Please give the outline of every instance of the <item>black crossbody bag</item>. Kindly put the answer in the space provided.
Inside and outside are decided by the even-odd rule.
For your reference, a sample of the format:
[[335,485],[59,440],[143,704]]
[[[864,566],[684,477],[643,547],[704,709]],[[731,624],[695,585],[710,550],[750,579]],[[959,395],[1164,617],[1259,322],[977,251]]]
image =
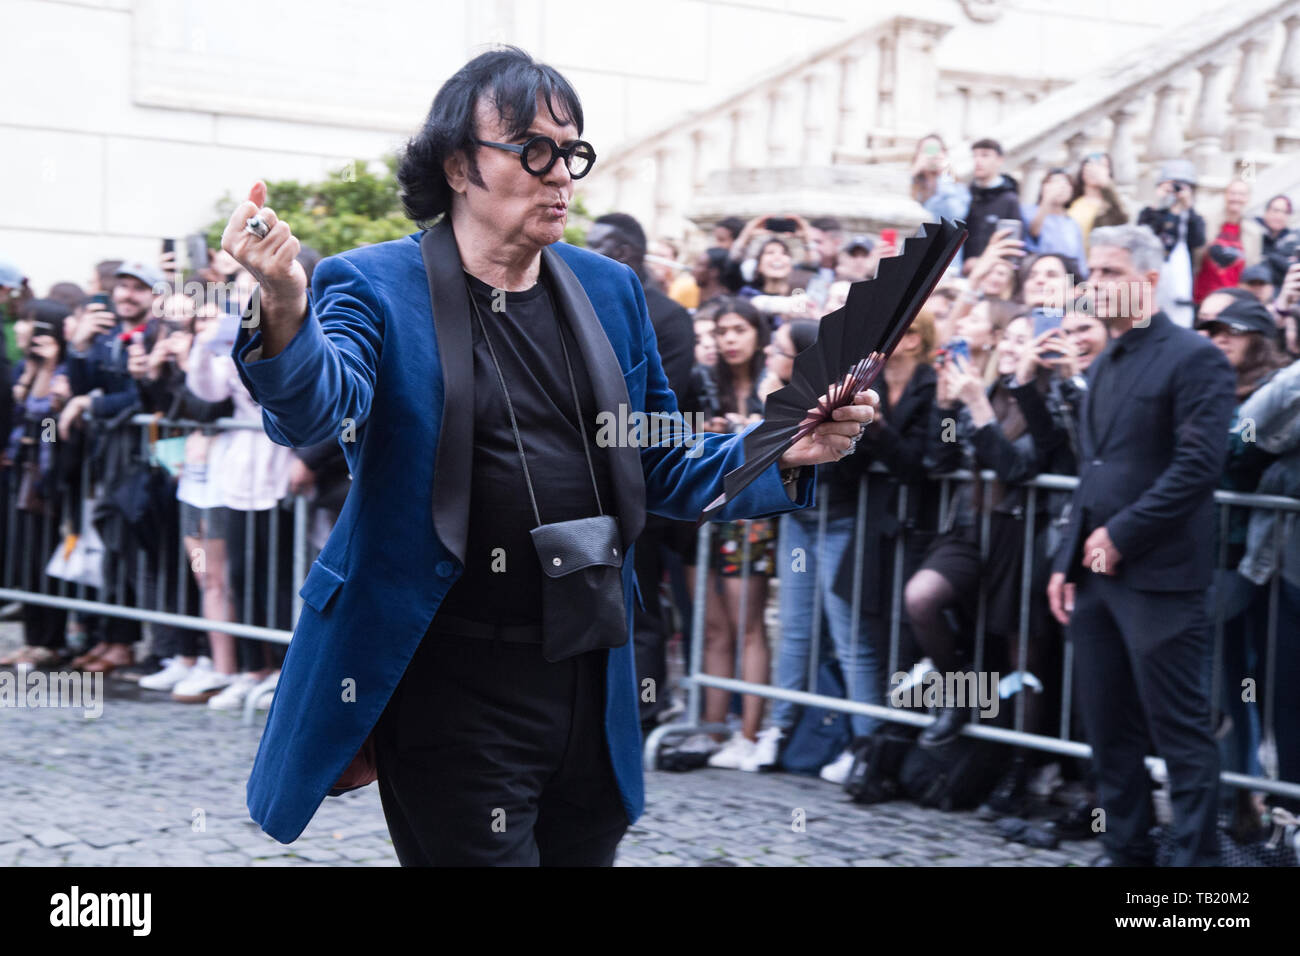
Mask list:
[[558,662],[592,650],[620,647],[629,640],[622,577],[623,554],[617,517],[605,514],[598,489],[570,357],[558,310],[552,305],[598,512],[597,516],[547,524],[542,523],[512,402],[476,298],[470,289],[470,299],[491,358],[510,419],[512,431],[537,526],[530,531],[542,571],[542,653],[547,662]]

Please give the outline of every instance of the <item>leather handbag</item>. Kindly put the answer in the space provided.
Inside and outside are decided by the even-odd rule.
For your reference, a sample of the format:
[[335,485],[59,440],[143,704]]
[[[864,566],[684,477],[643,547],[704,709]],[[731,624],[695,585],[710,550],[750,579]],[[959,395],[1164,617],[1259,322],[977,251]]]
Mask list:
[[[537,526],[530,531],[542,570],[542,653],[547,662],[558,662],[595,649],[620,647],[628,641],[628,625],[622,579],[623,554],[618,519],[604,513],[590,452],[570,356],[562,328],[559,336],[595,499],[598,516],[546,524],[542,522],[509,392],[478,305],[471,291],[470,298],[497,375],[511,423],[512,431]],[[559,311],[552,309],[559,323]]]

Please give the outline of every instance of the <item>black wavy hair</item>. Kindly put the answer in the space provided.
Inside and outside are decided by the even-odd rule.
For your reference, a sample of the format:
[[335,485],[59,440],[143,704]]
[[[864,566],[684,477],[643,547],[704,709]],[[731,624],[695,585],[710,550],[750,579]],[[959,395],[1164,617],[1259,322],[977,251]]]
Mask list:
[[539,93],[557,124],[573,123],[581,136],[584,123],[581,101],[570,83],[555,68],[537,62],[519,47],[509,45],[483,53],[468,62],[440,87],[420,131],[406,143],[396,171],[405,215],[423,227],[450,210],[452,192],[443,169],[444,160],[457,150],[463,150],[468,160],[468,178],[475,186],[484,186],[477,163],[475,110],[481,96],[490,93],[497,111],[507,128],[506,140],[520,137],[535,120]]

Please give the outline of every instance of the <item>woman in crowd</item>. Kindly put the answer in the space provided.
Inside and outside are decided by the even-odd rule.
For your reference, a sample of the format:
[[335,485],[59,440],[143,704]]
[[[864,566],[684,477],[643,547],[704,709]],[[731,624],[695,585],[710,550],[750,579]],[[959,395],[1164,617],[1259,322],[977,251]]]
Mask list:
[[[1227,514],[1227,541],[1219,544],[1220,552],[1226,551],[1226,563],[1218,569],[1207,612],[1213,621],[1222,616],[1221,685],[1214,694],[1232,726],[1218,737],[1222,769],[1256,776],[1262,773],[1257,754],[1261,731],[1256,708],[1242,700],[1243,682],[1254,677],[1259,687],[1267,657],[1269,589],[1250,580],[1235,571],[1245,554],[1251,509],[1233,508]],[[1266,470],[1278,459],[1275,453],[1261,446],[1253,424],[1242,421],[1241,406],[1278,371],[1290,364],[1275,345],[1273,320],[1266,307],[1255,301],[1242,299],[1231,302],[1212,319],[1199,321],[1197,329],[1214,341],[1237,373],[1237,405],[1227,439],[1229,454],[1219,488],[1248,493],[1256,492]],[[1251,811],[1246,791],[1223,787],[1220,801],[1247,816]],[[1213,656],[1207,656],[1207,670],[1212,670]]]
[[[966,625],[973,624],[981,578],[986,588],[986,628],[996,634],[1018,633],[1019,569],[1023,536],[1023,496],[1010,485],[1033,478],[1039,471],[1039,456],[1023,414],[1011,394],[1008,381],[1033,330],[1027,318],[1015,314],[1015,306],[1001,305],[987,317],[987,302],[958,322],[958,331],[970,344],[970,363],[951,350],[944,356],[937,376],[936,403],[927,435],[926,463],[935,471],[994,469],[997,478],[987,493],[991,513],[987,563],[981,559],[979,538],[986,491],[981,481],[962,482],[952,497],[943,531],[905,587],[906,609],[919,645],[942,674],[967,670],[972,650],[949,625],[947,611],[964,612]],[[956,737],[970,712],[948,701],[937,720],[919,738],[924,745],[938,747]],[[1035,589],[1033,621],[1048,613],[1042,591]]]
[[[770,651],[762,623],[769,578],[774,572],[776,527],[773,520],[748,520],[716,525],[710,562],[705,627],[704,672],[729,677],[735,674],[737,640],[741,648],[740,678],[762,684],[770,678]],[[758,392],[770,332],[767,320],[744,299],[734,298],[721,304],[714,323],[719,356],[711,371],[719,414],[708,421],[704,430],[719,432],[742,432],[761,417],[763,405]],[[754,770],[764,703],[761,697],[745,695],[742,704],[742,728],[708,759],[711,767]],[[705,720],[712,723],[725,722],[730,693],[710,688],[706,691]]]
[[[63,443],[51,440],[45,423],[57,416],[61,402],[53,385],[56,377],[62,375],[65,346],[62,330],[65,318],[72,312],[67,306],[48,299],[32,299],[22,306],[23,325],[18,343],[24,350],[12,390],[14,408],[12,433],[6,437],[5,457],[13,464],[12,480],[16,482],[16,513],[11,517],[17,526],[8,529],[14,543],[16,586],[41,592],[46,562],[56,544],[61,542],[58,525],[62,495],[59,479]],[[22,612],[23,646],[0,659],[0,666],[52,667],[64,659],[67,613],[64,609],[24,603]]]
[[1074,180],[1072,197],[1066,212],[1078,223],[1083,239],[1085,259],[1091,230],[1096,227],[1125,224],[1129,217],[1113,184],[1113,166],[1109,153],[1095,152],[1084,157]]
[[[226,573],[219,577],[204,566],[195,569],[205,593],[205,613],[211,601],[211,619],[288,627],[288,599],[291,593],[291,526],[271,530],[274,523],[285,525],[277,502],[286,496],[293,457],[290,448],[272,443],[260,429],[230,429],[219,433],[207,449],[208,477],[221,505],[205,512],[206,521],[186,528],[190,536],[223,541]],[[185,702],[206,702],[215,709],[239,708],[250,691],[260,694],[273,688],[278,669],[279,648],[264,642],[241,640],[217,629],[209,632],[213,664],[211,668],[197,667],[173,687],[173,698]],[[218,318],[197,335],[189,359],[186,381],[190,391],[207,402],[233,398],[235,419],[261,423],[261,412],[241,382],[221,333],[223,322]],[[276,562],[275,620],[267,620],[267,591],[272,573],[272,562]],[[274,533],[279,541],[275,551],[268,545]],[[250,533],[253,564],[247,560]]]
[[802,271],[796,273],[789,243],[785,239],[769,238],[759,249],[754,283],[741,288],[739,295],[749,300],[751,305],[774,325],[796,318],[809,318],[809,301],[803,293],[807,277]]
[[[1067,171],[1062,168],[1052,168],[1045,176],[1040,186],[1037,203],[1022,206],[1022,218],[1026,225],[1026,248],[1030,253],[1053,254],[1068,257],[1080,265],[1085,258],[1083,236],[1078,222],[1065,212],[1073,197],[1073,184]],[[1086,278],[1086,269],[1080,266],[1080,278]]]
[[966,218],[970,204],[970,195],[968,187],[956,181],[950,172],[948,154],[945,144],[937,134],[928,134],[918,141],[912,162],[911,197],[926,209],[936,221],[940,218],[955,220]]
[[1270,199],[1262,216],[1256,219],[1262,231],[1261,244],[1263,259],[1268,263],[1273,274],[1274,286],[1280,289],[1293,257],[1300,252],[1300,232],[1290,227],[1290,221],[1293,211],[1291,199],[1282,193]]
[[1025,242],[1011,238],[1009,231],[999,230],[992,236],[983,253],[975,260],[968,277],[968,286],[966,290],[958,294],[945,318],[945,324],[952,327],[981,302],[990,301],[1006,302],[1014,297],[1016,278],[1016,264],[1025,254]]
[[[925,530],[934,528],[937,497],[925,480],[923,460],[936,374],[927,361],[936,341],[932,315],[922,310],[903,337],[875,386],[882,402],[853,455],[818,470],[818,506],[783,516],[779,548],[781,641],[774,683],[785,690],[809,690],[811,643],[824,622],[843,674],[850,701],[883,704],[889,655],[890,615],[895,546],[899,534],[904,535],[904,575],[926,543]],[[794,322],[778,330],[769,349],[768,368],[779,382],[788,382],[793,368],[793,355],[813,342],[817,328],[814,322]],[[822,778],[838,784],[845,782],[856,751],[881,723],[875,718],[854,713],[850,719],[853,737],[849,748],[820,770]],[[778,700],[772,708],[773,737],[778,750],[797,720],[798,706]],[[860,487],[865,480],[866,511],[860,563],[855,546]],[[908,514],[898,519],[899,490],[908,487]],[[860,578],[858,618],[853,620],[855,574]],[[887,469],[886,473],[867,471],[877,462]],[[820,607],[823,622],[813,620],[813,608]]]
[[[1253,647],[1255,658],[1253,670],[1258,706],[1251,709],[1260,734],[1251,736],[1247,757],[1256,755],[1255,744],[1271,720],[1276,751],[1277,779],[1300,784],[1300,695],[1294,691],[1300,684],[1300,642],[1295,639],[1294,622],[1300,621],[1300,530],[1292,517],[1270,509],[1251,509],[1245,551],[1236,571],[1253,586],[1269,590],[1276,585],[1278,597],[1277,628],[1272,635],[1271,655],[1257,635]],[[1237,423],[1251,422],[1258,447],[1277,458],[1262,473],[1255,492],[1300,499],[1300,415],[1300,361],[1296,361],[1264,378],[1237,411]],[[1269,796],[1268,803],[1300,814],[1300,799]],[[1230,448],[1246,436],[1235,433],[1230,436]],[[1271,675],[1264,671],[1271,661],[1273,668]],[[1243,366],[1251,363],[1250,357],[1243,356]]]

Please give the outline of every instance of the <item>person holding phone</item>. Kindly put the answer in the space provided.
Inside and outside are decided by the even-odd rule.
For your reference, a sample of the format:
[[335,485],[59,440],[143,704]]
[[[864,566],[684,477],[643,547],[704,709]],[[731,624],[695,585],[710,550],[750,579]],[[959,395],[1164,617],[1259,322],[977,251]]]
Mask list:
[[957,182],[950,172],[950,163],[946,146],[939,134],[931,133],[918,140],[912,161],[911,197],[922,205],[935,221],[941,218],[955,220],[965,218],[970,206],[970,191],[964,184]]
[[999,143],[991,139],[980,139],[971,146],[974,169],[970,190],[971,200],[965,219],[970,234],[962,250],[963,273],[969,275],[974,264],[998,230],[998,220],[1022,220],[1018,191],[1020,186],[1015,179],[1002,173],[1003,151]]
[[[101,420],[110,419],[141,402],[141,394],[131,367],[131,345],[147,345],[144,334],[156,300],[167,286],[158,268],[139,261],[121,263],[114,274],[117,280],[106,302],[100,294],[82,309],[68,349],[68,378],[72,394],[59,417],[59,439],[67,441],[81,425],[86,412]],[[101,638],[90,650],[71,661],[73,668],[106,673],[134,662],[133,645],[142,638],[141,622],[118,618],[103,619]],[[130,541],[126,533],[119,539],[107,533],[105,561],[120,563],[126,570],[123,593],[116,593],[117,580],[106,575],[106,586],[100,600],[137,607],[137,596],[144,600],[153,586],[152,573],[146,572],[146,580],[136,580],[138,563],[134,544],[124,544],[122,550],[112,551],[113,540]],[[113,493],[117,483],[130,479],[126,473],[105,475],[106,497]],[[137,433],[123,431],[112,439],[139,442]],[[143,372],[137,352],[136,371]]]
[[1156,202],[1142,209],[1137,220],[1137,225],[1148,227],[1160,240],[1166,251],[1165,262],[1161,270],[1158,292],[1160,297],[1156,304],[1176,325],[1191,329],[1194,319],[1193,261],[1206,242],[1205,221],[1194,208],[1197,175],[1194,165],[1189,160],[1171,160],[1162,167],[1155,191]]
[[1085,257],[1083,234],[1078,224],[1066,211],[1073,194],[1073,184],[1066,169],[1057,167],[1048,171],[1040,186],[1037,203],[1023,205],[1022,217],[1026,226],[1024,238],[1027,250],[1032,253],[1051,253],[1069,257],[1079,265],[1081,279],[1086,277],[1086,267],[1082,264]]
[[[61,397],[54,388],[54,381],[62,375],[66,351],[61,328],[70,309],[49,299],[33,299],[24,306],[24,317],[30,324],[30,334],[12,391],[14,410],[12,432],[5,435],[4,457],[11,462],[18,483],[15,523],[5,533],[14,543],[19,567],[14,569],[15,580],[41,581],[49,551],[41,542],[58,541],[61,489],[58,477],[63,446],[44,435],[44,422],[57,413]],[[64,609],[24,603],[22,612],[23,646],[0,659],[0,666],[52,667],[63,661],[67,614]]]

